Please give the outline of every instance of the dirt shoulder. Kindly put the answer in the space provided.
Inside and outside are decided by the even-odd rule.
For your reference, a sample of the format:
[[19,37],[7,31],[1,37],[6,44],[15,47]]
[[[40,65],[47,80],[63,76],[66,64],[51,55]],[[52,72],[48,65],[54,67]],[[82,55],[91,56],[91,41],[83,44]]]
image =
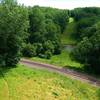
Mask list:
[[75,71],[71,69],[65,68],[61,68],[53,65],[41,63],[36,62],[25,59],[21,59],[20,63],[26,66],[31,68],[44,69],[54,72],[56,72],[67,76],[80,81],[83,82],[85,82],[95,86],[100,87],[100,80],[95,78],[95,77],[89,75],[79,72]]

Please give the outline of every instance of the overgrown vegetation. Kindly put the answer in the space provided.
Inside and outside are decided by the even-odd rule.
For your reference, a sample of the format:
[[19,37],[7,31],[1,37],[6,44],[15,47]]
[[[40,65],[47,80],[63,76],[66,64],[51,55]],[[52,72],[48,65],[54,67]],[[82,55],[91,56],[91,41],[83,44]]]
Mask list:
[[[71,44],[77,45],[76,49],[72,52],[74,60],[78,61],[86,66],[89,66],[96,71],[100,72],[100,66],[99,68],[100,62],[100,12],[100,8],[95,7],[77,8],[73,10],[63,10],[47,7],[41,7],[37,6],[31,7],[26,7],[17,4],[16,0],[1,0],[0,5],[0,65],[4,66],[13,65],[13,66],[17,64],[21,57],[38,57],[42,58],[49,59],[53,56],[61,53],[63,45],[67,44]],[[66,62],[68,61],[63,60]]]
[[[29,21],[30,23],[28,31],[29,32],[29,36],[26,40],[26,44],[29,43],[32,45],[35,45],[36,49],[36,56],[43,58],[45,58],[49,59],[52,55],[59,54],[60,54],[61,50],[61,44],[60,37],[61,33],[65,28],[67,24],[69,19],[68,15],[68,11],[66,10],[60,10],[51,8],[47,8],[36,6],[34,7],[30,7],[29,10]],[[26,57],[28,56],[27,54]]]
[[20,58],[20,52],[19,52],[21,48],[22,43],[24,38],[25,37],[27,36],[26,33],[28,26],[28,12],[26,8],[22,6],[18,6],[16,2],[12,0],[3,0],[0,4],[0,65],[7,65],[5,66],[12,65],[16,65],[18,62]]
[[100,8],[95,8],[95,7],[93,8],[79,8],[72,11],[72,16],[74,17],[77,24],[76,25],[77,29],[76,34],[77,39],[78,37],[79,42],[76,48],[73,52],[73,55],[75,59],[76,60],[84,64],[86,68],[89,67],[92,69],[90,70],[94,70],[99,73],[100,73]]
[[49,59],[52,55],[56,55],[61,53],[61,46],[60,35],[63,31],[67,24],[69,19],[68,12],[67,10],[62,10],[50,8],[46,8],[37,6],[33,7],[27,7],[21,6],[17,4],[16,0],[1,0],[0,7],[0,14],[1,12],[0,21],[1,25],[0,26],[0,61],[1,65],[7,66],[8,65],[16,65],[18,62],[21,56],[21,55],[27,57],[37,56],[42,58],[46,58]]
[[38,62],[47,63],[55,65],[61,67],[66,67],[73,68],[71,67],[80,68],[81,70],[82,66],[80,63],[79,63],[71,59],[70,52],[66,51],[68,50],[64,50],[60,53],[62,54],[52,56],[50,59],[44,59],[37,57],[32,57],[31,60]]

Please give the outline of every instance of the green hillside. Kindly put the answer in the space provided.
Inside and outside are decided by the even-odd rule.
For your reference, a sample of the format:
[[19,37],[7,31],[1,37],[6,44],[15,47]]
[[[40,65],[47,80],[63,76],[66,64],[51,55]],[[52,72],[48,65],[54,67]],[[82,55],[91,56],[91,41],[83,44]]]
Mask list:
[[74,37],[74,33],[76,32],[75,23],[73,18],[70,18],[69,21],[68,26],[67,24],[66,28],[61,36],[61,40],[62,44],[66,45],[67,44],[76,44],[77,42],[77,41]]
[[52,73],[45,70],[41,70],[25,68],[25,67],[20,65],[15,68],[9,69],[0,69],[0,100],[99,100],[100,94],[100,90],[95,87],[92,87],[92,86],[88,84],[82,83],[78,81],[70,79],[67,77],[60,75],[56,73]]

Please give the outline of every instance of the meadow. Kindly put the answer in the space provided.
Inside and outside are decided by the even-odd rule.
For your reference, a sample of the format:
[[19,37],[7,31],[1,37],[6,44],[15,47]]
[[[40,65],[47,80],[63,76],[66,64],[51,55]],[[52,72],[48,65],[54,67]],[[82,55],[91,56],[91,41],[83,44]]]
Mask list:
[[81,81],[73,80],[65,76],[57,74],[58,73],[49,72],[46,70],[30,69],[22,65],[17,65],[17,67],[11,69],[9,68],[4,68],[0,67],[0,100],[35,100],[100,100],[100,89],[97,88],[85,83],[79,82]]

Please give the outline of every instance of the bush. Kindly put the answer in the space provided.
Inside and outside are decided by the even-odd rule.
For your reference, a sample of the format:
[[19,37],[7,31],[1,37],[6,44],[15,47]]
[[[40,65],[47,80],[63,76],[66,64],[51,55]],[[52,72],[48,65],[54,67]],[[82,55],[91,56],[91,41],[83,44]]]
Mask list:
[[16,66],[16,65],[20,59],[20,56],[16,55],[18,56],[9,55],[8,56],[5,61],[6,61],[6,66]]
[[44,54],[40,54],[42,53],[38,54],[38,57],[42,58],[46,58],[46,55]]
[[52,41],[48,40],[49,41],[46,41],[43,45],[44,50],[47,51],[49,50],[53,55],[54,51],[54,44],[53,46]]
[[50,59],[52,55],[51,50],[50,52],[49,50],[45,52],[46,58],[49,59]]
[[0,55],[0,66],[4,66],[5,64],[4,56]]
[[[44,54],[44,49],[42,43],[35,43],[35,46],[36,46],[36,54],[37,54],[37,56],[40,56],[41,54]],[[40,55],[39,54],[40,54]]]
[[91,67],[91,70],[92,68],[95,72],[100,73],[100,32],[96,32],[93,36],[90,37],[92,38],[84,38],[83,41],[80,42],[75,49],[72,54],[73,54],[73,55],[75,59],[76,60],[84,64],[85,66],[90,67]]
[[53,41],[54,49],[54,54],[57,55],[61,53],[61,43],[56,41]]
[[36,47],[34,45],[30,44],[26,44],[22,51],[23,56],[26,57],[31,57],[36,56]]
[[[84,37],[88,35],[88,33],[91,34],[87,30],[89,30],[90,27],[95,23],[95,18],[94,17],[93,18],[84,18],[80,20],[76,23],[76,30],[78,31],[76,32],[76,37],[77,37],[77,39],[81,40]],[[86,30],[86,33],[85,30]],[[86,29],[87,29],[87,30]]]

